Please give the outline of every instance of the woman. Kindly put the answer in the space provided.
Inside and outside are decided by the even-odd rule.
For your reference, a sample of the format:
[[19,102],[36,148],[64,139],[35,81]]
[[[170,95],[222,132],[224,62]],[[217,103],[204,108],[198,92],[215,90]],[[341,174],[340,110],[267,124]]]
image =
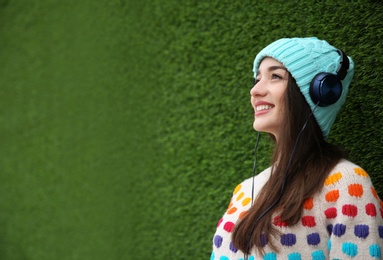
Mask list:
[[331,127],[339,110],[344,103],[354,71],[354,64],[351,58],[325,41],[313,37],[281,39],[264,48],[256,57],[254,63],[255,84],[251,90],[251,103],[254,109],[254,130],[268,133],[276,141],[271,167],[254,177],[244,181],[235,188],[229,207],[219,222],[213,241],[213,252],[210,259],[286,259],[290,260],[323,259],[381,259],[383,247],[383,204],[377,194],[367,173],[360,167],[345,159],[344,151],[326,142]]

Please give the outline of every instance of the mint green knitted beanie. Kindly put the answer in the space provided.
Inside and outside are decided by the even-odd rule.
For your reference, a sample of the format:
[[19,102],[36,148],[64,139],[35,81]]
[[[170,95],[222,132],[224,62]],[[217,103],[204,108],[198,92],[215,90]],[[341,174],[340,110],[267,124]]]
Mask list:
[[302,93],[310,107],[314,112],[314,116],[323,133],[324,137],[327,138],[331,128],[340,109],[345,102],[348,91],[354,72],[354,64],[350,56],[349,58],[350,64],[346,77],[342,81],[343,90],[341,96],[337,102],[331,105],[324,107],[316,106],[311,99],[310,94],[310,84],[313,78],[319,73],[324,72],[336,74],[337,70],[340,66],[340,56],[336,48],[325,41],[314,37],[307,38],[283,38],[272,43],[259,52],[254,61],[254,65],[253,70],[255,79],[261,60],[266,57],[271,57],[282,63],[287,69],[295,80]]

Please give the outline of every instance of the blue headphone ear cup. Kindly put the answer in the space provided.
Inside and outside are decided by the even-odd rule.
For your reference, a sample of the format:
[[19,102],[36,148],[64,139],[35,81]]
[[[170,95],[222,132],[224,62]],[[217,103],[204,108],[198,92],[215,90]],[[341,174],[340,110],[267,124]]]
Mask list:
[[340,79],[336,75],[329,73],[323,73],[323,72],[316,75],[311,82],[310,87],[310,95],[312,100],[314,104],[317,104],[322,107],[328,106],[336,103],[339,99],[342,93],[342,83]]

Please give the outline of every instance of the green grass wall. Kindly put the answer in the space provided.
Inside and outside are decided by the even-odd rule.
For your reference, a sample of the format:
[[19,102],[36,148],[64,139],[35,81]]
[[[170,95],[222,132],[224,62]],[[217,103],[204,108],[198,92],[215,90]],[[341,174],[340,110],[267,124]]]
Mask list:
[[[52,1],[0,0],[0,139],[0,259],[209,259],[212,239],[216,223],[226,208],[233,189],[240,181],[251,176],[253,150],[256,135],[252,128],[252,110],[249,103],[253,58],[262,47],[281,37],[316,36],[327,40],[354,58],[356,71],[347,102],[334,126],[329,140],[348,148],[352,160],[365,168],[373,178],[379,193],[383,198],[382,132],[383,126],[382,82],[383,54],[383,5],[378,1],[177,1],[173,0],[137,1],[123,0],[101,1]],[[262,136],[258,156],[259,171],[268,165],[271,145],[266,134]]]
[[152,82],[146,61],[151,56],[149,48],[143,50],[142,46],[146,38],[145,25],[148,12],[144,3],[112,1],[0,1],[0,129],[1,133],[0,180],[0,259],[138,259],[133,235],[140,219],[139,211],[135,210],[135,203],[142,199],[142,190],[133,185],[149,171],[147,160],[151,152],[148,148],[150,130],[145,122],[150,122],[150,114],[145,112],[150,105],[151,96],[146,87]]

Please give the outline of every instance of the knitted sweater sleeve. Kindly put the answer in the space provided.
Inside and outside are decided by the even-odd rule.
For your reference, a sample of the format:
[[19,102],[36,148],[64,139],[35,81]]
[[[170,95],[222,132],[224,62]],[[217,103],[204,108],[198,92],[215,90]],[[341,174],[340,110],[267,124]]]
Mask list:
[[369,176],[363,169],[349,162],[344,162],[339,164],[326,180],[322,193],[324,201],[323,206],[324,218],[325,224],[330,235],[328,242],[329,255],[329,259],[381,259],[383,247],[383,204],[377,194]]

